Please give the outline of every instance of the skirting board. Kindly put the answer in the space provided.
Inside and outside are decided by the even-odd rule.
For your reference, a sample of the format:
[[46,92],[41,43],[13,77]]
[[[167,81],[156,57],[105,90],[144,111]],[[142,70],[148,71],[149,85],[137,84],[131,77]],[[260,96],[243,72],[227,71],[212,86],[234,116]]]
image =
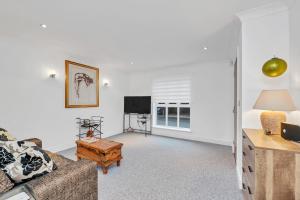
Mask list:
[[[54,152],[55,153],[63,151],[76,147],[75,140],[77,140],[77,138],[74,138],[74,139],[72,144],[62,148],[56,147],[57,148],[53,148],[49,147],[45,149],[51,152]],[[105,133],[107,134],[103,134],[102,137],[103,138],[109,138],[123,133]]]
[[[216,144],[225,146],[229,146],[232,147],[232,143],[233,142],[229,141],[213,140],[204,138],[202,138],[186,137],[174,136],[174,134],[163,134],[155,133],[155,132],[151,134],[164,137],[166,137],[178,139],[191,141],[202,142]],[[66,148],[53,151],[51,152],[58,152],[73,148],[75,147],[75,140],[74,142],[74,146],[71,146]],[[119,135],[124,133],[115,133],[117,134],[112,134],[105,137],[102,138],[108,138]]]
[[240,168],[237,164],[236,166],[236,171],[238,179],[238,183],[239,189],[243,190],[241,189],[243,189],[242,186],[242,173]]
[[153,132],[152,134],[155,135],[168,137],[180,139],[194,141],[209,143],[222,145],[227,146],[233,147],[232,146],[232,141],[226,141],[210,139],[205,138],[193,137],[183,137],[179,135],[172,134],[160,133]]

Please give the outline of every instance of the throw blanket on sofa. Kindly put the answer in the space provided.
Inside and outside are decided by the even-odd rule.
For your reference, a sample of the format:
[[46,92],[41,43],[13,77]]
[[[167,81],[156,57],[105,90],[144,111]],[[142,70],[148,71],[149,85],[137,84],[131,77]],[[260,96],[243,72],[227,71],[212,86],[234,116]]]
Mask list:
[[33,142],[21,141],[0,141],[0,169],[4,171],[10,179],[16,183],[19,183],[27,181],[50,172],[57,168],[51,159],[43,150],[36,146]]

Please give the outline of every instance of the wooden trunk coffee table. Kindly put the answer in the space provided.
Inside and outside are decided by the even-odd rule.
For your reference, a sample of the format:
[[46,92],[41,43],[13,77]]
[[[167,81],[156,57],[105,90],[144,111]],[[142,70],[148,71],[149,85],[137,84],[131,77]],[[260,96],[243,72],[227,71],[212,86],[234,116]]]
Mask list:
[[77,151],[76,155],[78,160],[82,159],[82,158],[90,160],[97,162],[97,165],[101,167],[105,175],[108,171],[108,167],[117,162],[117,166],[120,166],[120,162],[122,158],[121,147],[122,149],[123,144],[121,143],[116,142],[104,139],[100,139],[96,141],[91,143],[85,142],[82,140],[78,140],[76,141],[77,147]]

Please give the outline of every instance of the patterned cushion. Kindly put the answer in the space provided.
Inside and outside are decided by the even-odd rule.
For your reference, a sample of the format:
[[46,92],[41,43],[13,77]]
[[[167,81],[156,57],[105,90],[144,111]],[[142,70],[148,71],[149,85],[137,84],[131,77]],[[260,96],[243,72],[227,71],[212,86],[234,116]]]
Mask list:
[[0,140],[0,167],[7,175],[11,179],[16,183],[20,183],[25,182],[39,176],[43,175],[52,171],[56,166],[48,155],[40,148],[36,146],[33,142],[19,141],[12,141],[2,142]]
[[1,169],[0,172],[0,194],[8,191],[13,188],[14,185],[4,172]]
[[17,139],[15,138],[8,132],[4,129],[2,128],[0,128],[0,141],[13,141]]

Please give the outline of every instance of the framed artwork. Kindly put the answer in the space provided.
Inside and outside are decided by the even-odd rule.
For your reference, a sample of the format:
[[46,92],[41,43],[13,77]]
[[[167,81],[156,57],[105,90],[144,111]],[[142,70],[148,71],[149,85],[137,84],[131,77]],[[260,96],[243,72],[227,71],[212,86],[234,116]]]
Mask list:
[[94,67],[89,66],[66,60],[65,63],[66,78],[65,81],[65,108],[74,108],[95,107],[99,107],[99,69]]

